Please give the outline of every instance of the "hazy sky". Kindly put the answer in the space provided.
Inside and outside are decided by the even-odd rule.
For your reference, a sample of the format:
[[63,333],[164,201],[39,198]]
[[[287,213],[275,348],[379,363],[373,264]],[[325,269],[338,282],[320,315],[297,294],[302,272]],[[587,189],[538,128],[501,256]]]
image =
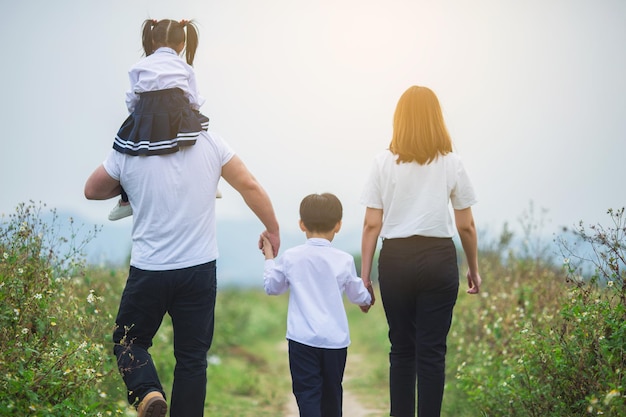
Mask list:
[[[0,38],[7,42],[0,70],[3,87],[0,213],[12,212],[17,203],[31,199],[107,224],[106,216],[114,201],[93,202],[83,199],[84,181],[110,150],[114,135],[127,114],[123,96],[128,87],[127,69],[141,57],[140,28],[144,18],[196,19],[200,29],[200,42],[195,64],[200,92],[208,100],[201,110],[211,118],[210,129],[220,133],[242,158],[271,195],[283,229],[297,231],[298,205],[304,194],[329,191],[337,194],[344,204],[344,229],[360,228],[364,210],[357,201],[374,155],[388,146],[395,104],[405,89],[414,84],[429,86],[439,97],[456,149],[464,160],[480,199],[474,210],[478,228],[499,230],[505,221],[514,224],[530,203],[548,210],[548,227],[603,220],[606,208],[626,206],[626,2],[622,0],[453,0],[435,1],[301,0],[143,1],[22,0],[0,2]],[[220,184],[225,198],[218,203],[220,218],[252,217],[240,197],[226,183]]]

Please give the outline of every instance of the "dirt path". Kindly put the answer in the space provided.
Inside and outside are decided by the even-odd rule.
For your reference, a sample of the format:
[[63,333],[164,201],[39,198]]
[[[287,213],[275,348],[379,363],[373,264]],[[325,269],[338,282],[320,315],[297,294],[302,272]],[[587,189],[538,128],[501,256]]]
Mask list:
[[[358,377],[356,374],[358,367],[358,363],[363,359],[357,355],[349,353],[346,366],[343,383],[344,388],[343,399],[343,415],[347,417],[378,417],[388,415],[386,410],[367,409],[355,395],[346,388],[346,382],[353,378]],[[286,403],[284,417],[299,417],[299,412],[295,398],[290,392]],[[286,342],[280,346],[283,351],[287,351],[287,344]]]

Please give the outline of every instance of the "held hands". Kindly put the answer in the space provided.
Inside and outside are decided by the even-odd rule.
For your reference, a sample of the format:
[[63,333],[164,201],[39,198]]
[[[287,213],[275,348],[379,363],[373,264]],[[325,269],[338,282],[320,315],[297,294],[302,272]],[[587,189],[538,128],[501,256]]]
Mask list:
[[[266,259],[272,259],[278,255],[278,251],[280,246],[280,236],[276,233],[271,233],[266,230],[260,235],[258,245],[259,249],[261,249],[266,257]],[[267,252],[265,250],[266,243],[263,240],[267,240],[273,256],[269,257]]]
[[478,273],[473,273],[469,270],[466,275],[469,289],[467,291],[468,294],[478,294],[480,290],[480,287],[482,283],[482,279]]
[[270,241],[266,236],[262,234],[260,237],[260,240],[259,245],[264,255],[266,260],[269,259],[273,259],[274,257],[274,251],[272,245]]
[[363,313],[367,313],[371,307],[375,304],[375,297],[372,284],[370,280],[367,280],[367,283],[364,281],[366,289],[367,289],[370,294],[371,298],[371,303],[368,305],[363,305],[359,306],[359,307]]

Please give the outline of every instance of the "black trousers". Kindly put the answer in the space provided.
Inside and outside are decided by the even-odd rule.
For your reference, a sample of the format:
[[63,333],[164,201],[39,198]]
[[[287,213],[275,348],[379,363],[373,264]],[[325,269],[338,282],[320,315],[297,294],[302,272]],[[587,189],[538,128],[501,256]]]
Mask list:
[[120,372],[127,387],[129,403],[135,404],[151,391],[158,391],[165,395],[151,356],[148,351],[166,313],[172,317],[174,353],[176,361],[170,406],[170,417],[203,417],[207,378],[207,354],[212,342],[214,327],[214,311],[216,296],[216,263],[214,261],[185,269],[162,271],[146,271],[131,266],[128,279],[122,295],[116,321],[116,329],[113,334],[114,350]]
[[342,417],[342,382],[347,356],[347,348],[335,349],[329,349],[313,347],[289,340],[289,361],[292,380],[292,387],[299,409],[300,417]]
[[382,301],[388,323],[391,348],[389,356],[390,366],[390,389],[391,415],[398,417],[415,417],[417,384],[417,407],[419,417],[440,417],[445,379],[445,368],[446,342],[458,293],[459,277],[455,245],[451,239],[414,236],[407,238],[383,240],[379,261],[379,282]]

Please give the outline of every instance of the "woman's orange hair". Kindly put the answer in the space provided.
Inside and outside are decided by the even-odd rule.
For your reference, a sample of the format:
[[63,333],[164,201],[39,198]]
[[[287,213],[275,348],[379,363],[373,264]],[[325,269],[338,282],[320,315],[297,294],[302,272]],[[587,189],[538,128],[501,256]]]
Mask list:
[[444,155],[452,151],[452,143],[444,121],[440,105],[437,97],[430,88],[419,86],[412,86],[406,90],[400,98],[396,107],[393,123],[393,135],[389,148],[392,153],[398,155],[397,163],[415,161],[421,165],[430,163],[440,155]]

